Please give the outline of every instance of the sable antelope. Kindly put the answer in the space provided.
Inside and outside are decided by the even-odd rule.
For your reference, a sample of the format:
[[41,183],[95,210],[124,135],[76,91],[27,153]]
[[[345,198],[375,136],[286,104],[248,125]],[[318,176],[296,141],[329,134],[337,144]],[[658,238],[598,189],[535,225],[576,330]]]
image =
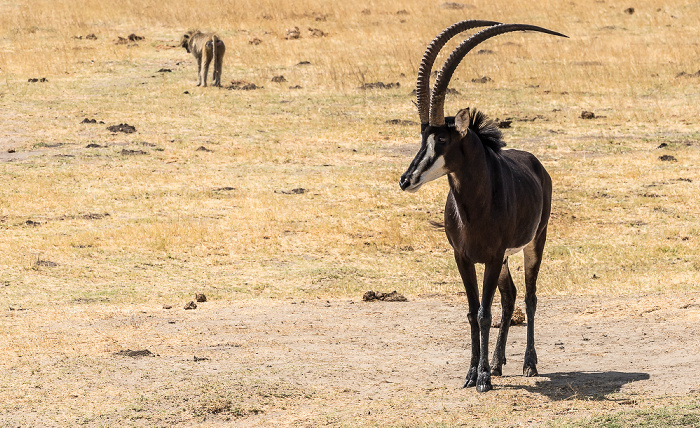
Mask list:
[[[445,29],[426,49],[417,77],[417,105],[421,122],[421,147],[400,181],[400,188],[413,193],[426,183],[447,174],[450,189],[445,206],[444,221],[446,235],[454,251],[454,255],[466,292],[469,308],[468,318],[471,330],[471,361],[464,387],[475,386],[480,393],[492,389],[491,375],[502,375],[502,365],[506,363],[505,346],[516,297],[516,289],[508,268],[508,256],[524,250],[527,339],[523,370],[524,376],[537,376],[537,358],[534,343],[534,318],[536,306],[536,282],[542,258],[551,206],[552,182],[546,170],[534,155],[520,150],[501,150],[505,145],[499,128],[483,114],[475,110],[461,109],[454,118],[444,116],[444,99],[449,82],[455,70],[466,54],[480,43],[499,34],[516,31],[535,31],[566,37],[562,34],[536,26],[517,24],[501,24],[485,21],[464,21]],[[430,94],[429,81],[432,66],[439,51],[450,38],[469,28],[489,26],[461,43],[446,60]],[[488,339],[492,320],[491,307],[496,288],[500,291],[502,302],[501,326],[492,362],[488,365]],[[474,263],[485,264],[481,302]]]

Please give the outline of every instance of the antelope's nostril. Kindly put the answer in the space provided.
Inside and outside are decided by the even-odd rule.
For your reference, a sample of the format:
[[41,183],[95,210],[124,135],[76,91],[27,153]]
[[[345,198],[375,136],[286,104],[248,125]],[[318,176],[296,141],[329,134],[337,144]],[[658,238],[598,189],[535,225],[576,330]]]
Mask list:
[[409,183],[409,181],[408,179],[405,175],[401,177],[399,183],[401,189],[404,190],[408,187]]

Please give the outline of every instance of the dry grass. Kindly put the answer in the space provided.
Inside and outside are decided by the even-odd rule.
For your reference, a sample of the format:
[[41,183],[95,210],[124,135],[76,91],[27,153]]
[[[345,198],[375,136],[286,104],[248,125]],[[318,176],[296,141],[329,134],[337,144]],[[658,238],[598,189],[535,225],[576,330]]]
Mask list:
[[[344,2],[308,1],[227,3],[204,1],[44,1],[0,3],[0,172],[5,180],[0,192],[0,285],[5,308],[37,309],[93,302],[95,306],[151,305],[184,300],[199,290],[220,301],[264,297],[357,297],[366,289],[397,290],[407,295],[459,292],[459,279],[444,235],[433,230],[427,220],[440,220],[448,185],[441,179],[415,194],[400,193],[396,182],[416,150],[418,125],[389,125],[388,119],[417,121],[410,94],[424,46],[447,25],[467,17],[543,25],[570,35],[567,40],[535,34],[510,34],[483,44],[494,54],[470,55],[451,83],[461,94],[447,97],[447,112],[473,105],[498,118],[515,118],[506,136],[509,146],[537,153],[555,179],[554,211],[540,285],[541,294],[629,294],[697,289],[700,264],[699,188],[700,142],[700,77],[677,76],[698,72],[700,13],[696,3],[638,1],[633,4],[602,0],[594,3],[475,1],[472,9],[442,10],[437,2]],[[251,92],[196,88],[195,61],[175,45],[182,31],[194,27],[220,32],[227,44],[223,81],[244,80],[265,87]],[[105,126],[126,122],[137,127],[134,134],[111,134]],[[399,89],[358,90],[363,83],[400,82]],[[135,32],[146,40],[118,45],[115,40]],[[286,28],[299,26],[302,39],[284,40]],[[595,111],[596,120],[581,120],[581,110]],[[320,28],[327,36],[312,37],[307,28]],[[18,348],[10,342],[1,352],[11,356]],[[470,82],[481,75],[493,79],[484,85]],[[660,161],[660,155],[673,155],[677,161]],[[105,124],[80,124],[87,117]],[[30,83],[27,79],[44,77],[49,81]],[[270,82],[284,74],[286,83]],[[124,154],[124,148],[146,154]]]
[[[645,292],[674,286],[691,288],[698,265],[697,232],[692,213],[697,212],[698,78],[675,76],[682,71],[693,73],[698,44],[683,36],[697,29],[693,7],[671,4],[660,8],[639,3],[631,16],[619,6],[600,3],[594,8],[547,3],[547,16],[531,7],[481,6],[456,12],[423,3],[329,5],[324,2],[269,3],[222,8],[205,5],[192,14],[182,7],[122,2],[91,2],[78,9],[69,1],[7,5],[0,62],[5,78],[3,147],[37,154],[20,161],[2,163],[7,183],[3,195],[5,282],[27,284],[11,296],[15,302],[29,305],[49,300],[55,286],[69,294],[85,290],[74,278],[89,279],[99,295],[130,284],[126,299],[140,301],[154,295],[149,283],[188,294],[195,288],[216,288],[225,297],[296,294],[353,295],[369,287],[399,288],[406,293],[454,292],[457,278],[444,237],[431,229],[426,220],[439,218],[447,187],[441,180],[416,196],[399,193],[395,182],[415,148],[415,126],[387,125],[389,119],[416,120],[409,93],[424,44],[441,28],[465,15],[546,25],[571,35],[570,41],[523,33],[505,36],[483,45],[494,55],[471,55],[452,85],[463,94],[448,98],[448,112],[473,103],[495,117],[516,119],[507,134],[509,145],[535,151],[556,179],[555,211],[541,290],[546,293]],[[216,28],[228,41],[225,80],[247,80],[265,88],[254,92],[194,89],[192,60],[173,45],[184,27]],[[286,27],[320,28],[327,36],[284,40]],[[400,89],[361,91],[359,85],[373,81],[400,82]],[[111,135],[104,126],[121,122],[136,125],[137,134]],[[132,32],[147,38],[137,44],[114,44]],[[592,121],[578,117],[584,108],[602,116]],[[36,266],[37,257],[59,263],[51,269]],[[106,125],[78,124],[85,117],[101,119]],[[471,77],[491,76],[491,84],[473,84]],[[675,154],[679,162],[659,162],[662,153]],[[85,220],[82,215],[107,212],[105,219]],[[124,149],[147,151],[147,155],[121,155]],[[308,191],[302,195],[280,193],[300,187]],[[26,83],[31,77],[47,77],[46,83]],[[28,288],[46,299],[25,298]],[[162,284],[165,271],[178,283]],[[285,75],[286,83],[270,82],[274,75]],[[98,40],[75,39],[93,32]],[[263,40],[258,46],[247,43],[253,36]],[[174,73],[156,73],[159,68],[172,68]],[[202,144],[214,152],[195,152]],[[668,40],[688,40],[671,47]],[[83,149],[89,143],[108,147]],[[27,227],[27,219],[42,225]]]

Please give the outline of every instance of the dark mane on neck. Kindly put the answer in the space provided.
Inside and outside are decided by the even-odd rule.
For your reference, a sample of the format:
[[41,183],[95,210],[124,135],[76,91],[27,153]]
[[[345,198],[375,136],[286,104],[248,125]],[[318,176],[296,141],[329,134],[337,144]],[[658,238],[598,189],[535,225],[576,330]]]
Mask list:
[[470,109],[469,116],[469,129],[477,135],[485,147],[490,148],[493,152],[498,153],[502,148],[506,146],[501,132],[496,123],[490,119],[482,112],[475,109]]

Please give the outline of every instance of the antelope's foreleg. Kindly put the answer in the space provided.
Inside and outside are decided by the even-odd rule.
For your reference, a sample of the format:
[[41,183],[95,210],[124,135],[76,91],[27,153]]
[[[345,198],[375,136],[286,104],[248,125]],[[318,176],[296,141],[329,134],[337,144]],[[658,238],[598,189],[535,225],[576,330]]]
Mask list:
[[474,264],[469,260],[461,257],[455,253],[455,258],[465,289],[468,300],[469,310],[467,317],[470,325],[471,335],[471,357],[469,369],[464,383],[463,388],[475,386],[477,382],[480,346],[480,330],[477,318],[479,307],[479,294],[477,278]]
[[484,280],[481,304],[477,317],[480,330],[480,350],[478,370],[478,375],[476,387],[478,392],[486,392],[492,389],[490,367],[488,361],[488,349],[489,337],[492,319],[491,308],[501,270],[503,255],[497,261],[485,264]]

